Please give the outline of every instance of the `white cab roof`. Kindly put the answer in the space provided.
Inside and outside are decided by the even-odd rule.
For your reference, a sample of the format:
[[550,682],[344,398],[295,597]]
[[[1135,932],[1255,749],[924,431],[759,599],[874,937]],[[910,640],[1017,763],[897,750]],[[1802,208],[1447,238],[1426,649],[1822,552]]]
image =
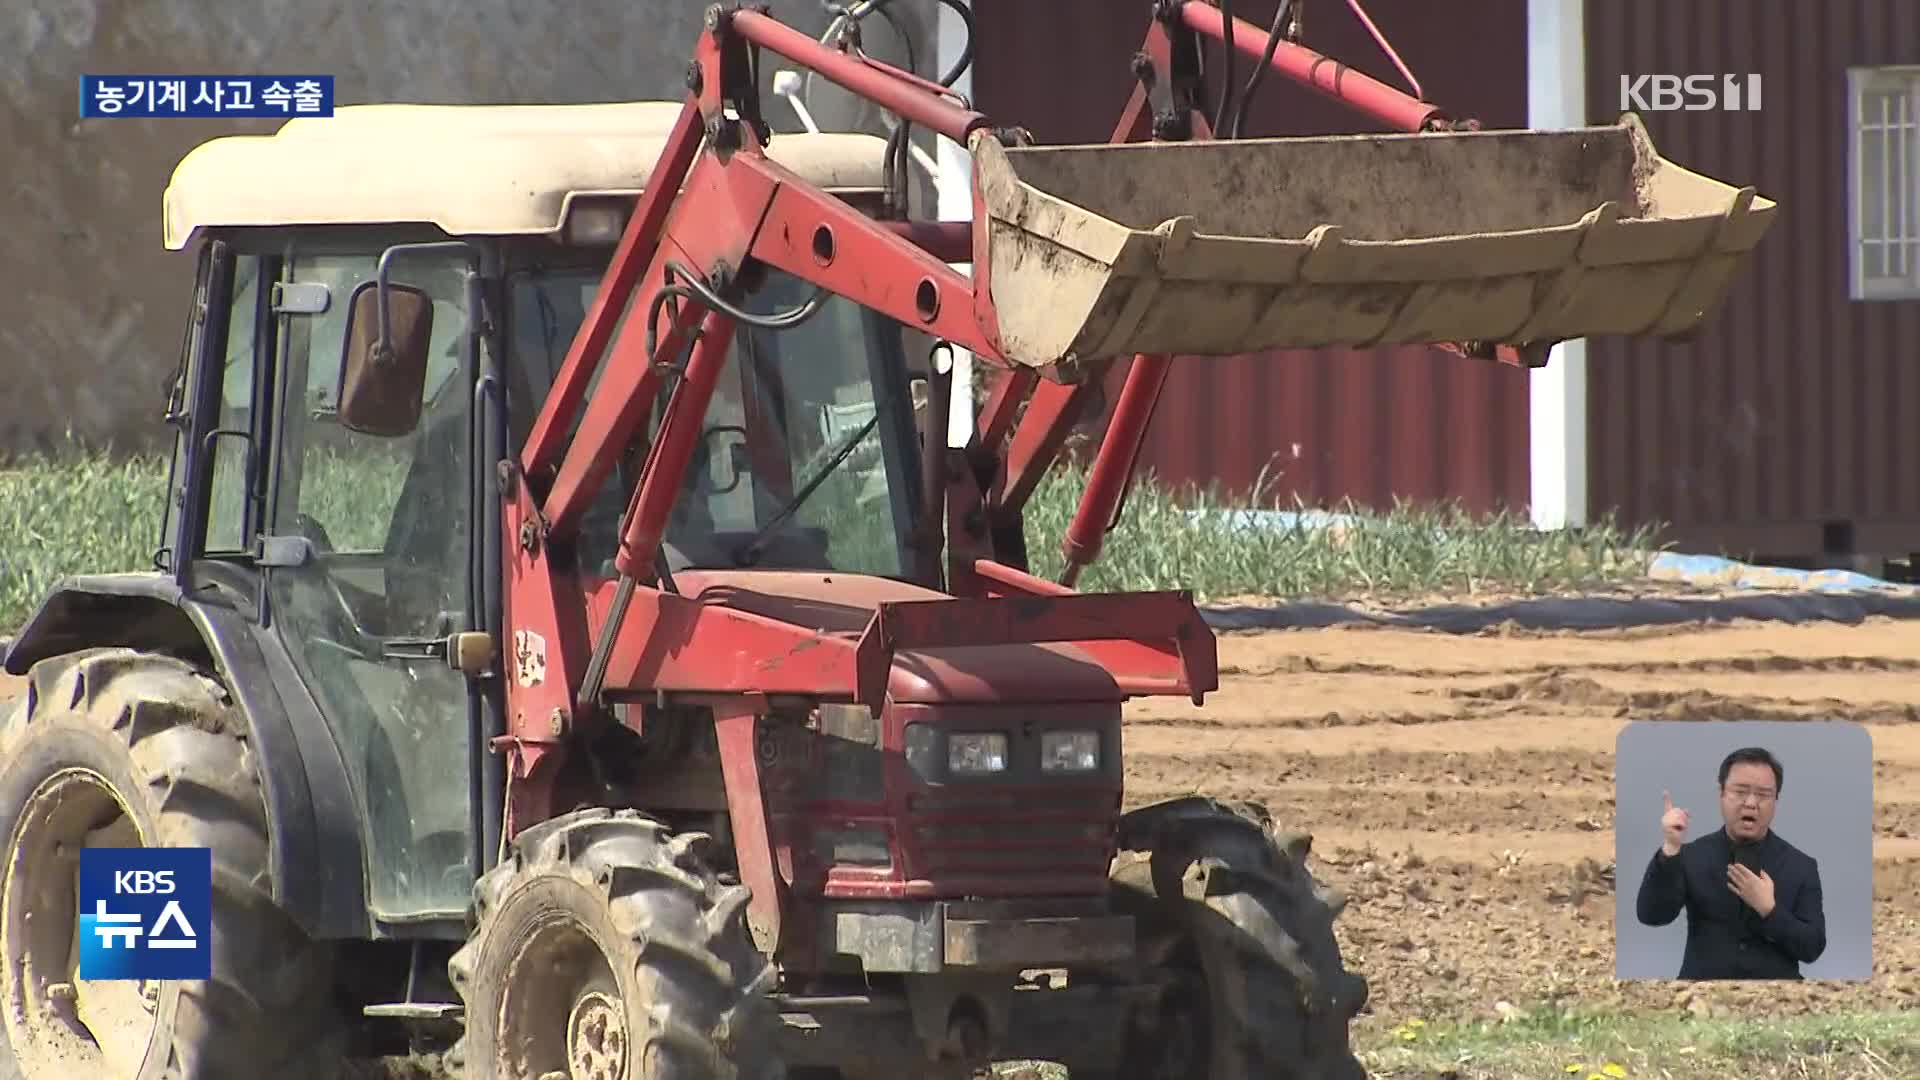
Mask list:
[[[273,135],[219,137],[197,147],[180,160],[162,199],[165,247],[178,251],[203,227],[338,224],[430,223],[453,235],[545,234],[561,228],[572,197],[637,193],[644,188],[682,106],[675,101],[568,105],[503,106],[382,104],[340,107],[333,116],[291,118]],[[882,191],[885,140],[861,133],[775,134],[768,156],[816,186],[842,194]]]

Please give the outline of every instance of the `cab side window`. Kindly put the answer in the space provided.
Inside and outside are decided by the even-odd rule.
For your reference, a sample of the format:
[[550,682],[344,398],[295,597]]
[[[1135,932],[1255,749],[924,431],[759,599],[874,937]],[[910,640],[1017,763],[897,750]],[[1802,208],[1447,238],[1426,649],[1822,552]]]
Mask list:
[[[228,313],[228,323],[222,368],[218,416],[213,426],[221,431],[250,433],[254,430],[255,332],[259,317],[261,257],[242,253],[235,258],[232,301]],[[247,468],[250,440],[233,435],[218,435],[210,442],[211,470],[205,550],[211,554],[229,554],[245,551],[250,545],[248,514],[250,477]]]

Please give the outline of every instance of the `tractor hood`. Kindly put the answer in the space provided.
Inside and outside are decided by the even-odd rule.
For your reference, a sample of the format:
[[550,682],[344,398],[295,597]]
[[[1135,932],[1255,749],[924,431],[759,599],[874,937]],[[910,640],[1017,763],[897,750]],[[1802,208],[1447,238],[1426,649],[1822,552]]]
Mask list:
[[[894,652],[886,690],[895,701],[922,703],[1073,701],[1121,700],[1123,695],[1113,675],[1087,652],[1068,643],[1009,642],[992,645],[909,648]],[[863,575],[760,571],[685,571],[674,576],[683,595],[733,610],[793,625],[856,645],[882,603],[949,600],[945,594],[907,583]]]
[[[1039,703],[1116,701],[1142,694],[1194,695],[1215,688],[1213,637],[1185,593],[1083,594],[960,599],[910,584],[865,575],[815,572],[684,570],[674,575],[676,593],[638,593],[610,660],[607,685],[693,693],[752,693],[845,696],[877,708],[883,699],[916,703]],[[591,593],[590,618],[597,628],[610,610],[611,582]]]

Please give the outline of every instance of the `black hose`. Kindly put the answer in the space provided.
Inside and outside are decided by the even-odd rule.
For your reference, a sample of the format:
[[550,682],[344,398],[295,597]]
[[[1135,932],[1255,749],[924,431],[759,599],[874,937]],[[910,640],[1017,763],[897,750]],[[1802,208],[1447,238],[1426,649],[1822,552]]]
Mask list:
[[[889,207],[905,217],[910,211],[910,179],[911,125],[902,117],[889,136],[884,156],[885,185]],[[971,65],[976,31],[970,6],[965,0],[937,0],[943,5],[955,11],[962,21],[965,33],[962,51],[949,72],[938,81],[940,86],[950,88]],[[902,39],[907,55],[907,71],[918,76],[917,56],[910,36],[888,8],[895,0],[875,0],[869,10],[883,15]]]
[[1221,100],[1211,122],[1215,138],[1222,137],[1229,111],[1233,106],[1234,94],[1235,34],[1235,21],[1232,0],[1218,0],[1223,24],[1223,66]]
[[1287,18],[1293,7],[1293,0],[1279,0],[1261,60],[1249,77],[1237,103],[1230,125],[1230,138],[1241,139],[1246,114],[1256,92],[1270,69],[1271,62]]
[[667,284],[654,296],[649,306],[646,328],[646,351],[649,364],[653,362],[658,345],[657,319],[661,310],[670,299],[677,297],[692,299],[693,295],[689,290],[682,286]]
[[938,0],[942,4],[955,11],[962,21],[966,33],[961,54],[956,60],[953,70],[939,80],[941,86],[950,88],[971,65],[975,35],[975,27],[970,6],[963,0]]
[[[976,30],[970,5],[966,0],[936,0],[941,4],[955,11],[962,21],[965,32],[963,48],[952,69],[938,81],[941,86],[950,88],[971,65],[973,54]],[[874,0],[871,10],[886,14],[885,9],[895,0]],[[911,58],[911,46],[909,42],[909,70],[915,70]],[[894,21],[895,30],[899,31],[899,24]],[[908,37],[902,32],[903,41]]]
[[681,278],[685,285],[669,284],[662,290],[684,288],[695,294],[705,305],[747,325],[766,329],[783,330],[799,326],[817,314],[829,294],[825,286],[817,287],[810,298],[793,309],[769,315],[759,315],[740,308],[720,296],[699,276],[691,274],[679,262],[669,261],[666,265],[669,283],[675,277]]
[[785,330],[799,326],[817,314],[830,294],[826,287],[816,287],[814,294],[800,305],[787,311],[764,316],[748,312],[725,300],[699,277],[690,273],[679,262],[668,262],[666,266],[665,283],[650,301],[646,324],[647,357],[652,362],[658,347],[658,316],[667,301],[675,297],[698,299],[708,307],[746,325],[773,330]]
[[917,75],[919,71],[917,60],[917,54],[912,38],[897,16],[892,13],[885,4],[878,4],[873,10],[887,21],[901,41],[906,55],[906,70]]
[[885,150],[885,179],[888,207],[903,217],[909,216],[909,177],[908,168],[910,148],[911,125],[902,117],[899,122],[889,135]]

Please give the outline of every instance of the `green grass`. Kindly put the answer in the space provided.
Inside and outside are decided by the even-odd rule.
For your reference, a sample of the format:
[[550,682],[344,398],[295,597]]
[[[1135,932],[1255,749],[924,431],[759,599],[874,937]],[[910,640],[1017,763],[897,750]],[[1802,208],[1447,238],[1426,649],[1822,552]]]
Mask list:
[[164,508],[167,459],[156,457],[133,457],[116,460],[103,455],[85,455],[66,460],[28,459],[0,467],[0,637],[14,632],[57,578],[75,572],[151,569]]
[[1609,1014],[1547,1008],[1510,1023],[1402,1026],[1358,1041],[1362,1059],[1375,1079],[1407,1080],[1453,1076],[1465,1080],[1514,1080],[1660,1077],[1666,1080],[1718,1080],[1722,1078],[1828,1080],[1877,1080],[1920,1076],[1920,1012],[1885,1011],[1813,1016],[1703,1019],[1683,1013]]
[[352,454],[309,451],[308,459],[312,472],[307,481],[312,490],[303,494],[300,506],[325,527],[333,548],[338,551],[379,552],[387,535],[391,513],[400,495],[411,461],[396,454],[369,454],[359,445]]
[[[1456,505],[1399,505],[1379,513],[1346,503],[1323,509],[1354,519],[1331,527],[1304,521],[1282,529],[1239,526],[1227,516],[1239,509],[1305,511],[1319,509],[1271,496],[1266,482],[1257,487],[1255,497],[1229,498],[1216,489],[1173,490],[1144,473],[1126,497],[1119,526],[1106,536],[1100,558],[1085,571],[1078,584],[1085,591],[1191,588],[1201,601],[1246,595],[1327,598],[1402,598],[1433,594],[1536,593],[1601,588],[1642,577],[1655,550],[1652,527],[1627,532],[1605,521],[1585,529],[1537,532],[1526,517],[1509,513],[1475,515]],[[1053,471],[1038,488],[1029,511],[1029,549],[1036,574],[1052,579],[1064,564],[1059,541],[1073,516],[1088,470],[1069,463]]]
[[[1232,499],[1210,490],[1173,491],[1144,474],[1128,494],[1121,525],[1106,537],[1102,555],[1079,580],[1087,591],[1187,588],[1203,601],[1250,595],[1333,599],[1528,593],[1600,588],[1641,577],[1654,548],[1649,530],[1626,532],[1609,525],[1542,534],[1516,515],[1475,516],[1453,506],[1400,506],[1378,513],[1347,505],[1329,509],[1354,515],[1353,524],[1337,527],[1248,528],[1208,514],[1247,508],[1308,509],[1273,497]],[[0,634],[16,628],[55,580],[64,574],[150,568],[158,544],[167,459],[76,454],[60,459],[31,459],[0,466]],[[387,522],[358,508],[387,509],[402,474],[391,462],[327,458],[309,500],[340,550],[377,546]],[[850,475],[824,487],[799,516],[804,524],[832,525],[856,566],[888,565],[892,540],[880,505],[863,499]],[[1035,573],[1054,579],[1061,568],[1060,542],[1086,480],[1085,467],[1068,463],[1048,474],[1030,503],[1028,537]]]

